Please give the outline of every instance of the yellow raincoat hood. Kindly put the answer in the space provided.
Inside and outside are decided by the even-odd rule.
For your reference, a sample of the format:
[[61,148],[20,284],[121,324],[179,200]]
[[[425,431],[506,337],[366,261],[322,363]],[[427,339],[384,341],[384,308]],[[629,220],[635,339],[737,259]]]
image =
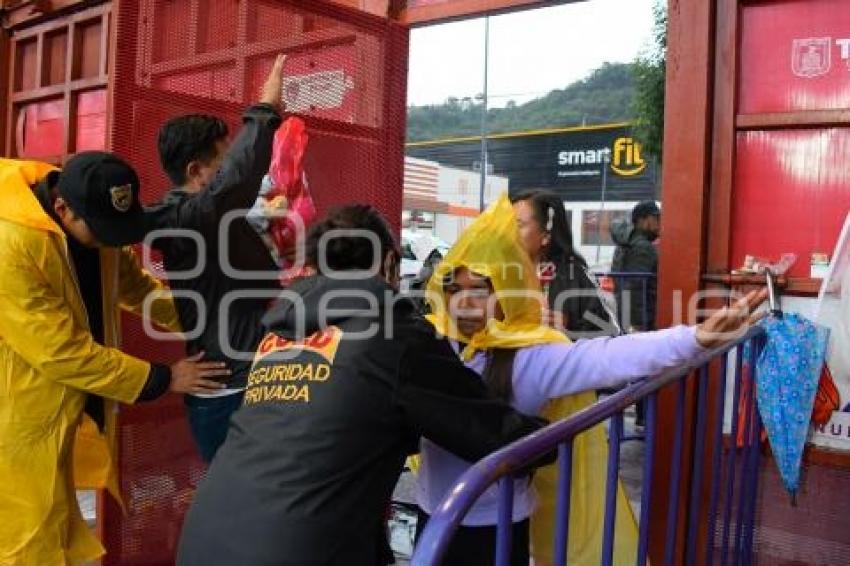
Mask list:
[[[440,333],[450,338],[467,344],[461,356],[467,361],[478,351],[499,348],[513,349],[546,343],[569,341],[564,334],[541,324],[542,306],[545,302],[533,263],[522,247],[517,226],[516,217],[508,197],[504,194],[468,227],[435,270],[427,288],[432,312],[429,319]],[[443,281],[461,267],[490,280],[504,314],[504,320],[490,320],[486,328],[473,336],[462,336],[448,313]]]
[[0,194],[0,219],[6,220],[35,229],[53,232],[63,237],[63,231],[45,212],[33,194],[32,187],[39,183],[52,172],[59,172],[55,166],[41,162],[4,159],[0,158],[0,186],[2,190]]

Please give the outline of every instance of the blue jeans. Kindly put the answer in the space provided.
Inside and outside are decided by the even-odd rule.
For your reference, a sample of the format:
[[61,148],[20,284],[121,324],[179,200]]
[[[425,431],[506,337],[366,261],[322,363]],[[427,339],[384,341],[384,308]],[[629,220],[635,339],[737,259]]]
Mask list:
[[186,395],[184,399],[187,411],[190,429],[201,456],[206,463],[210,463],[218,449],[225,441],[231,416],[242,404],[244,392],[240,392],[220,397],[205,398]]

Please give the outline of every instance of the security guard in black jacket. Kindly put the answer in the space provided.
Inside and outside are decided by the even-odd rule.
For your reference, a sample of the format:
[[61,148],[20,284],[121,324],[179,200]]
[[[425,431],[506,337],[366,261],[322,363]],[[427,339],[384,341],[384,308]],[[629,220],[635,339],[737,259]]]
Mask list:
[[[406,456],[416,449],[421,434],[472,462],[542,426],[540,420],[522,415],[490,397],[478,375],[464,367],[446,340],[435,336],[433,328],[416,313],[413,304],[397,295],[390,274],[397,273],[398,251],[387,224],[371,206],[355,205],[339,209],[312,229],[307,243],[308,261],[317,266],[320,253],[327,259],[317,275],[294,283],[265,318],[268,331],[257,352],[249,378],[243,406],[234,414],[228,436],[198,491],[185,522],[178,555],[179,566],[249,565],[254,566],[322,564],[354,566],[384,564],[377,542],[384,532],[384,513]],[[330,239],[321,251],[322,236],[334,230],[366,230],[377,235],[381,242],[382,276],[352,280],[338,277],[374,266],[376,258],[368,239],[345,235]]]

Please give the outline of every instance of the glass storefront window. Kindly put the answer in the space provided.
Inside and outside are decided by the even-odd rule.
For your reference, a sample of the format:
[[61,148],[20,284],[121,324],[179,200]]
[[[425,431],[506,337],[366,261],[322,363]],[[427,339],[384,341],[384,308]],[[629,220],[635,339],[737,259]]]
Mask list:
[[582,244],[586,246],[593,246],[597,245],[610,246],[615,245],[611,237],[610,230],[610,226],[615,222],[622,219],[628,219],[630,215],[630,211],[620,210],[609,210],[605,211],[584,211],[582,215]]

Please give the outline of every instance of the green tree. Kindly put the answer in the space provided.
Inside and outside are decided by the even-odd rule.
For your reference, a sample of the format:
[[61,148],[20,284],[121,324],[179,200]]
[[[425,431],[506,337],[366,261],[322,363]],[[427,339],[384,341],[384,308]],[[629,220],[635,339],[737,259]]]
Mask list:
[[635,96],[634,107],[636,118],[635,134],[646,152],[654,156],[660,162],[662,158],[663,142],[667,39],[667,9],[666,0],[656,0],[653,10],[655,20],[652,43],[638,57],[633,67],[635,78]]
[[[585,78],[525,104],[508,103],[505,108],[492,108],[487,111],[487,133],[492,134],[534,129],[553,128],[590,124],[630,121],[634,119],[635,73],[632,64],[616,63],[606,63]],[[480,134],[481,104],[473,99],[451,97],[444,104],[408,108],[407,131],[407,141],[421,141],[463,136],[476,136]]]

